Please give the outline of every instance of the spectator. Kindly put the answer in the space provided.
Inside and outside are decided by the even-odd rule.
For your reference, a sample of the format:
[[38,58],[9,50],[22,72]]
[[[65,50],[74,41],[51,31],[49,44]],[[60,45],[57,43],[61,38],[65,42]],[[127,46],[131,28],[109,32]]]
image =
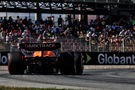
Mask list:
[[61,14],[58,19],[58,26],[61,27],[63,26],[63,17],[62,19]]
[[68,24],[68,26],[71,26],[72,24],[71,16],[69,14],[67,18]]
[[[95,20],[91,20],[90,24],[88,25],[81,20],[81,21],[74,19],[73,21],[70,15],[68,15],[67,20],[68,24],[66,25],[63,24],[63,19],[61,15],[60,15],[58,19],[58,26],[57,28],[54,22],[54,17],[48,17],[44,22],[40,21],[31,22],[33,21],[31,19],[27,19],[27,17],[23,19],[18,16],[16,20],[12,20],[14,19],[12,17],[6,18],[5,16],[3,20],[3,18],[0,18],[0,27],[1,37],[3,36],[2,40],[3,39],[7,40],[6,41],[6,42],[13,41],[17,38],[20,42],[21,39],[29,41],[30,40],[32,40],[29,38],[34,38],[34,39],[38,37],[39,41],[43,41],[39,39],[43,39],[52,38],[54,39],[60,37],[61,39],[65,37],[71,37],[69,38],[75,37],[84,39],[85,37],[88,42],[89,37],[91,41],[95,41],[98,43],[107,43],[105,42],[113,43],[113,44],[120,43],[125,40],[126,41],[130,41],[130,42],[134,40],[134,29],[132,25],[128,25],[128,26],[132,28],[127,28],[127,25],[119,24],[121,23],[116,22],[112,24],[107,25],[107,20],[106,22],[105,18],[99,18]],[[74,21],[73,23],[71,22]],[[120,44],[116,44],[118,45]]]

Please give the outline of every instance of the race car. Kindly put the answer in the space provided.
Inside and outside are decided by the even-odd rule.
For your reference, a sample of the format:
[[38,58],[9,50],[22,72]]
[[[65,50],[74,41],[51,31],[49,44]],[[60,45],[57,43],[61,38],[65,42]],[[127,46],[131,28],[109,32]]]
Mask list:
[[61,43],[20,43],[19,46],[18,50],[11,51],[8,55],[9,61],[8,66],[8,70],[10,74],[22,74],[29,73],[34,74],[32,73],[49,74],[58,74],[71,75],[69,74],[74,75],[74,74],[79,75],[83,74],[83,62],[82,57],[80,52],[59,52],[60,44]]

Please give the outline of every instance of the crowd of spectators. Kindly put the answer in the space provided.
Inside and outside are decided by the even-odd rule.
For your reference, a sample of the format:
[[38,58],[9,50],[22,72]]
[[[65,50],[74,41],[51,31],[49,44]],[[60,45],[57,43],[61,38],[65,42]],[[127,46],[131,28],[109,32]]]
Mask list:
[[67,22],[65,25],[64,20],[60,15],[58,19],[57,18],[58,24],[57,26],[54,22],[54,20],[55,18],[51,16],[49,17],[45,20],[32,21],[32,20],[27,18],[27,17],[23,19],[18,16],[17,17],[15,20],[11,17],[8,18],[4,17],[5,18],[1,17],[0,20],[0,37],[6,41],[7,43],[10,42],[23,42],[21,41],[27,42],[34,41],[32,42],[40,41],[46,39],[52,39],[68,37],[73,37],[78,38],[85,39],[85,41],[88,41],[92,43],[100,43],[98,44],[102,46],[102,44],[109,43],[121,43],[124,41],[130,42],[134,40],[135,34],[135,27],[129,22],[131,21],[125,21],[127,22],[122,21],[118,23],[119,22],[108,23],[107,19],[103,17],[104,18],[97,18],[96,20],[92,20],[88,23],[84,22],[83,20],[79,21],[78,19],[72,19],[70,15],[68,15],[66,20],[65,21]]

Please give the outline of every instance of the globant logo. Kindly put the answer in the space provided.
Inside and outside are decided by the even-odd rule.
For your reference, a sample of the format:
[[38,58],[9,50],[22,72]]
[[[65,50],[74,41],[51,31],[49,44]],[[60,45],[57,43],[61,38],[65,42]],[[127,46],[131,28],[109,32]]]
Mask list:
[[8,59],[7,56],[1,55],[1,52],[0,55],[0,66],[1,64],[4,65],[8,63]]
[[131,65],[135,64],[135,55],[125,56],[119,56],[115,54],[111,55],[109,55],[106,53],[107,54],[100,53],[98,56],[98,63],[100,64],[104,64],[108,65],[106,64],[111,65]]

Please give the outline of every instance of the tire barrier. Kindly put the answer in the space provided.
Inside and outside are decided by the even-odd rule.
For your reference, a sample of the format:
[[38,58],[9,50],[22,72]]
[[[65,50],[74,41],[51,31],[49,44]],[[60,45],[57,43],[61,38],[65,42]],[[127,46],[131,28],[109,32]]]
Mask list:
[[0,65],[8,65],[8,52],[0,52]]

